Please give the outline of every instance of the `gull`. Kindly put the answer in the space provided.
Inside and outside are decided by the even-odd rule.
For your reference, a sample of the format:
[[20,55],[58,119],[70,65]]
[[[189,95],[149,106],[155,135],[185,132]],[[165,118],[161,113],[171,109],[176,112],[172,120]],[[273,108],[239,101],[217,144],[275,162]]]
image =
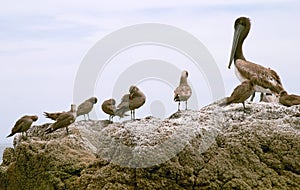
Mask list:
[[85,120],[86,120],[85,116],[86,114],[89,120],[90,120],[89,116],[89,112],[92,110],[93,106],[93,105],[97,103],[97,99],[96,97],[92,97],[86,100],[78,106],[77,113],[77,117],[81,115],[83,115]]
[[130,93],[129,98],[129,108],[131,111],[131,119],[135,120],[135,109],[137,109],[141,107],[145,103],[146,99],[146,97],[142,91],[136,86],[132,85],[129,90]]
[[109,115],[109,121],[113,121],[113,117],[115,116],[116,108],[115,103],[116,105],[116,103],[115,99],[111,98],[112,99],[105,100],[102,104],[101,109],[102,107],[103,112]]
[[178,102],[178,111],[180,111],[180,103],[181,101],[185,101],[186,105],[186,111],[187,109],[187,100],[191,97],[192,93],[192,92],[191,88],[187,82],[188,74],[189,73],[185,70],[181,72],[180,83],[178,87],[174,90],[174,101],[177,102]]
[[67,133],[68,135],[68,126],[73,123],[75,122],[76,118],[76,105],[72,103],[70,111],[62,113],[59,116],[56,120],[56,122],[52,124],[45,130],[46,134],[51,133],[57,130],[58,129],[62,128],[66,128]]
[[26,115],[22,117],[18,120],[17,121],[11,131],[11,134],[8,135],[7,138],[12,136],[17,133],[22,133],[22,137],[23,136],[23,132],[25,132],[27,137],[27,131],[35,120],[36,122],[38,118],[39,117],[35,115],[29,116],[30,115]]

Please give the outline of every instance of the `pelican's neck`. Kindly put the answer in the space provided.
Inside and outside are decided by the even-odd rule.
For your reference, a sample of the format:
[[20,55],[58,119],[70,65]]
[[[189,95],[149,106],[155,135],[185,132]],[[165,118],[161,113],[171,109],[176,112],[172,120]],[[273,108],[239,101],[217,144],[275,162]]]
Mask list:
[[243,54],[243,48],[242,50],[243,43],[245,38],[241,38],[238,43],[235,54],[234,59],[234,61],[238,59],[246,60]]

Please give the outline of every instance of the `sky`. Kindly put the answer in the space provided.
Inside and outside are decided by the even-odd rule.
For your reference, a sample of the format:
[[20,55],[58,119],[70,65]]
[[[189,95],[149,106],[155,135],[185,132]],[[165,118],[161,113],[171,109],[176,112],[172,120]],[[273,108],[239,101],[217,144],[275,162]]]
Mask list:
[[[192,102],[188,107],[192,109],[199,109],[215,100],[211,93],[211,89],[207,82],[207,75],[213,79],[220,72],[223,84],[220,88],[224,88],[224,95],[229,96],[234,88],[240,83],[234,73],[234,69],[227,69],[233,34],[233,23],[237,17],[246,16],[250,18],[252,24],[250,32],[244,44],[244,54],[247,60],[272,68],[280,75],[285,88],[289,93],[300,94],[299,81],[300,60],[298,58],[300,39],[299,11],[300,5],[298,1],[282,1],[276,0],[262,1],[254,0],[241,2],[237,0],[220,1],[168,0],[164,1],[152,0],[135,1],[123,0],[99,1],[101,0],[81,1],[58,0],[48,1],[20,1],[12,0],[1,3],[0,12],[0,82],[1,86],[0,113],[0,143],[12,143],[13,138],[6,138],[17,119],[26,114],[37,114],[40,119],[34,124],[42,124],[50,121],[44,118],[42,114],[45,110],[51,112],[69,110],[71,103],[79,103],[85,99],[75,99],[74,94],[76,79],[83,63],[89,53],[105,38],[117,31],[130,26],[153,23],[174,27],[196,38],[205,46],[218,70],[214,73],[203,73],[187,55],[182,54],[180,50],[157,44],[141,44],[125,48],[114,54],[98,74],[91,96],[96,96],[99,100],[94,109],[93,119],[105,119],[109,118],[100,109],[103,100],[113,96],[119,102],[123,94],[127,93],[130,84],[119,80],[124,73],[132,71],[137,65],[146,64],[153,64],[145,62],[155,60],[156,68],[160,69],[164,63],[171,68],[165,71],[170,73],[174,67],[173,75],[178,77],[169,81],[156,78],[140,78],[136,83],[147,96],[146,104],[137,111],[137,118],[152,115],[159,117],[167,117],[176,111],[177,105],[173,100],[173,91],[179,81],[180,71],[185,69],[189,71],[189,82],[193,88]],[[117,82],[123,85],[119,93],[112,93]],[[107,52],[114,46],[106,43]],[[114,43],[119,44],[116,39]]]

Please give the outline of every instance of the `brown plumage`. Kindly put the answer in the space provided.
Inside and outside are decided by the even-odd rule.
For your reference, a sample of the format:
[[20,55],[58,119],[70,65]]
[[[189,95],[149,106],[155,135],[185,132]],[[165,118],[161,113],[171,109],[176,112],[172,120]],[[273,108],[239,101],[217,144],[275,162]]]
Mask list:
[[249,80],[253,77],[257,77],[254,87],[255,92],[271,93],[277,95],[284,89],[282,85],[279,77],[277,73],[273,70],[251,62],[246,60],[243,54],[242,45],[250,30],[251,24],[249,19],[245,17],[239,17],[235,22],[234,26],[235,30],[232,48],[230,58],[228,69],[231,67],[232,62],[234,62],[236,70],[236,74],[238,78],[241,82],[245,80]]
[[282,91],[280,94],[279,103],[280,103],[285,106],[286,106],[290,107],[288,106],[299,105],[300,103],[300,97],[299,95],[289,94],[285,91]]
[[174,90],[174,101],[177,102],[178,102],[178,111],[180,111],[180,103],[181,101],[185,101],[186,105],[186,111],[187,109],[187,100],[191,97],[192,91],[192,90],[188,83],[187,84],[188,72],[184,70],[181,74],[179,86]]
[[86,100],[78,106],[77,113],[77,117],[83,115],[85,120],[86,120],[85,115],[87,115],[87,117],[90,121],[89,114],[89,112],[92,110],[93,106],[93,105],[97,103],[97,99],[96,97],[92,97]]
[[115,115],[120,117],[121,118],[122,118],[124,117],[129,115],[125,114],[125,113],[129,111],[130,111],[129,106],[129,98],[130,94],[126,94],[122,97],[121,101],[120,105],[119,103],[116,110]]
[[101,109],[102,107],[103,112],[109,115],[109,121],[113,121],[113,117],[115,116],[116,108],[115,103],[116,105],[116,101],[113,99],[107,99],[109,100],[105,100],[102,104]]
[[253,86],[253,81],[255,80],[246,80],[236,87],[232,93],[231,96],[226,98],[224,103],[220,104],[221,106],[226,105],[228,105],[234,103],[242,103],[245,111],[245,106],[244,102],[251,96],[254,91]]
[[131,119],[135,119],[135,109],[137,109],[141,107],[145,103],[146,99],[146,98],[143,92],[136,86],[132,85],[129,90],[130,93],[129,98],[129,108],[131,111]]
[[11,131],[11,135],[10,133],[7,137],[10,137],[17,133],[21,133],[25,132],[27,137],[27,131],[35,120],[36,122],[38,118],[38,116],[34,115],[30,116],[26,115],[22,117],[15,123],[15,124]]
[[72,104],[71,107],[70,111],[62,113],[59,116],[56,120],[56,122],[52,124],[45,130],[46,134],[51,133],[57,130],[58,129],[62,128],[66,128],[67,133],[68,135],[68,126],[73,123],[75,122],[76,118],[76,105]]
[[63,113],[65,112],[56,112],[54,113],[44,112],[44,114],[43,114],[45,117],[53,120],[56,121],[59,116]]

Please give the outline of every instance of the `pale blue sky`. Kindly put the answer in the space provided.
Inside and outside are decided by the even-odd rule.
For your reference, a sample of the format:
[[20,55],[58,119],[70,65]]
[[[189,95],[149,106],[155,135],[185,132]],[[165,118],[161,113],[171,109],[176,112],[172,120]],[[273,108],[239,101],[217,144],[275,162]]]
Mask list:
[[[26,1],[12,1],[1,2],[0,14],[0,82],[2,89],[0,104],[1,125],[0,142],[12,142],[13,138],[5,139],[9,133],[16,120],[25,114],[37,114],[40,118],[36,124],[48,122],[42,115],[43,111],[51,111],[68,110],[73,100],[73,91],[74,81],[79,65],[90,48],[99,40],[110,33],[126,26],[144,23],[159,23],[171,25],[186,31],[199,39],[208,49],[214,58],[221,72],[225,86],[227,96],[239,82],[234,74],[234,70],[227,69],[233,34],[233,24],[235,19],[240,16],[249,16],[252,22],[252,28],[244,45],[244,53],[247,59],[273,69],[278,72],[287,91],[293,93],[300,94],[299,83],[299,77],[300,62],[298,58],[300,40],[299,11],[300,7],[298,1],[260,1],[256,0],[239,2],[241,0],[217,1],[171,0],[162,2],[157,0],[131,1],[127,0],[121,1],[62,1],[56,0],[47,2],[30,0]],[[211,102],[211,97],[198,97],[200,104],[199,108]],[[98,117],[102,119],[108,118],[99,110],[103,99],[99,99],[99,103],[96,106]],[[190,81],[195,87],[200,81],[201,76],[190,76]],[[149,112],[146,108],[140,112],[140,117],[146,116]],[[101,87],[96,86],[95,95],[100,97]],[[169,109],[176,111],[176,104],[171,101]],[[127,59],[128,65],[133,60]],[[143,59],[147,59],[147,53]]]

